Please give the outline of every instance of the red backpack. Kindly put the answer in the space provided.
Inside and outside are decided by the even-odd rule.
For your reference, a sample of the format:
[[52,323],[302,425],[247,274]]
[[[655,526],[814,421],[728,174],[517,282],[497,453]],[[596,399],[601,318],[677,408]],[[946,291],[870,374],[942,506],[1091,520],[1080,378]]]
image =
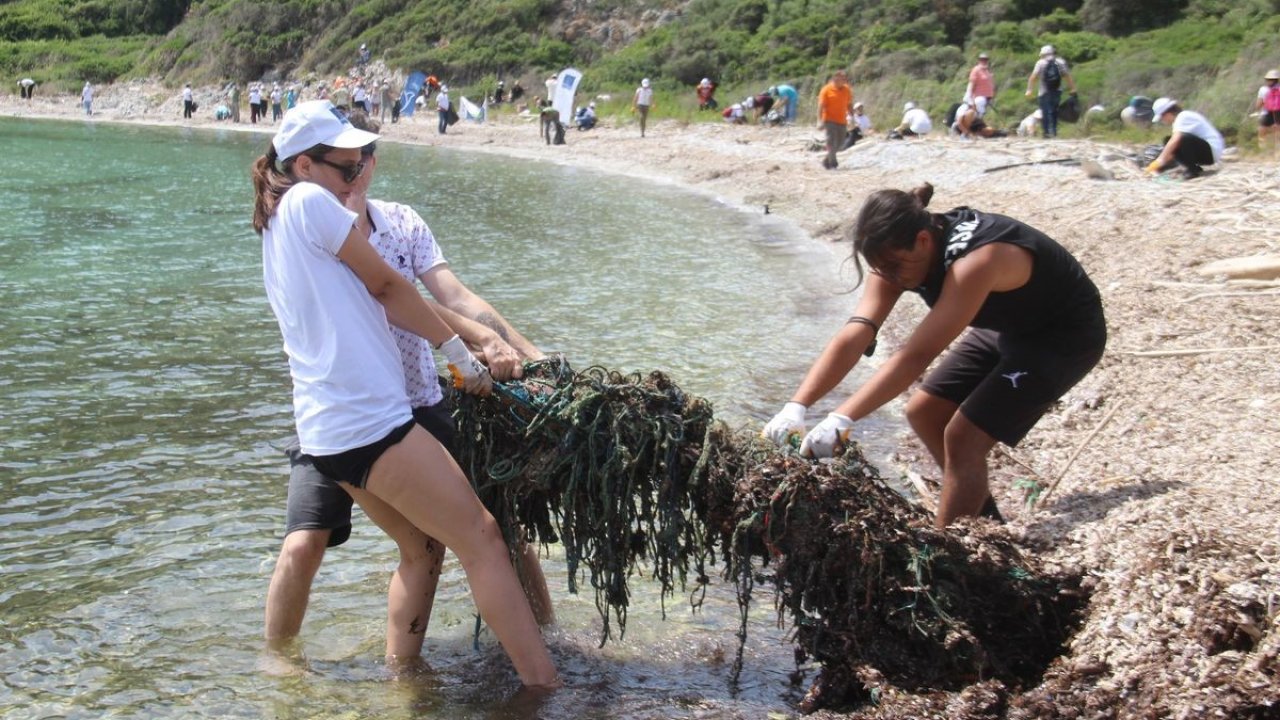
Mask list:
[[1263,101],[1264,105],[1264,109],[1268,112],[1280,112],[1280,84],[1271,86]]

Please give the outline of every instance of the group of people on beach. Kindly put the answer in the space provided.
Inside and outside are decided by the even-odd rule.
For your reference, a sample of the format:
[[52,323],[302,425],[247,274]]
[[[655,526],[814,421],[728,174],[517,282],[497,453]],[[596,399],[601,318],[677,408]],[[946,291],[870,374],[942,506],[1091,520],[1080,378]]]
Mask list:
[[[349,537],[353,501],[396,542],[401,556],[388,592],[387,656],[410,661],[421,653],[444,547],[453,550],[467,576],[477,607],[507,652],[524,686],[550,690],[562,683],[538,627],[554,617],[533,550],[520,547],[518,567],[531,578],[524,591],[501,532],[451,455],[452,423],[437,382],[433,350],[442,354],[462,391],[487,395],[494,381],[516,379],[541,352],[452,274],[428,225],[411,208],[366,197],[377,163],[378,124],[362,112],[345,113],[326,100],[311,100],[288,110],[266,153],[253,164],[253,226],[262,239],[264,285],[281,332],[292,379],[297,442],[291,449],[285,538],[268,591],[265,635],[277,645],[299,632],[313,579],[326,550]],[[763,436],[808,458],[832,457],[848,444],[856,422],[903,393],[945,349],[951,350],[907,404],[907,419],[940,467],[942,497],[935,521],[942,528],[967,515],[1001,518],[987,484],[987,456],[997,442],[1015,445],[1056,401],[1097,363],[1105,347],[1106,327],[1098,290],[1072,255],[1044,233],[1011,218],[962,206],[940,214],[927,210],[934,189],[928,184],[909,192],[889,189],[872,193],[853,222],[853,258],[863,288],[853,314],[814,362],[792,397],[762,431]],[[876,337],[904,292],[918,294],[930,309],[909,337],[854,394],[809,429],[807,412],[876,347]],[[842,121],[853,100],[844,73],[836,73],[823,103]],[[415,278],[431,293],[429,302],[413,286]]]

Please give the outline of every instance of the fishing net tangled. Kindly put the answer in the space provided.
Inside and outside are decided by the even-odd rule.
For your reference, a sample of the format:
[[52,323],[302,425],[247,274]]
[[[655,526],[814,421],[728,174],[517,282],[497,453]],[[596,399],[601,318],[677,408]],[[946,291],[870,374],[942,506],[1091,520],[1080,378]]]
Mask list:
[[870,700],[872,685],[881,680],[906,689],[952,689],[992,678],[1017,687],[1033,683],[1062,649],[1084,601],[1077,578],[1041,570],[1002,534],[979,522],[938,532],[929,516],[884,482],[855,447],[833,461],[812,462],[715,420],[709,402],[685,393],[660,372],[624,374],[594,366],[577,373],[560,357],[527,365],[522,381],[496,384],[492,397],[454,396],[460,441],[455,455],[511,541],[521,536],[535,542],[564,544],[572,593],[585,570],[603,621],[602,644],[610,637],[614,623],[624,633],[631,578],[646,575],[659,584],[663,598],[690,587],[695,606],[709,581],[707,568],[723,560],[722,575],[735,582],[743,614],[738,636],[745,642],[747,609],[757,583],[772,584],[778,613],[793,627],[798,663],[812,657],[822,668],[804,703],[807,710]]

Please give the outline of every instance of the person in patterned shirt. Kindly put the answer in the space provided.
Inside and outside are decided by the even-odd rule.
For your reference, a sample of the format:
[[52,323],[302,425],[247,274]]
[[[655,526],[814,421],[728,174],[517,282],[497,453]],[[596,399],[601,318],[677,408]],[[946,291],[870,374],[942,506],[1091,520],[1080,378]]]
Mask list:
[[[377,163],[373,144],[361,149],[365,168],[346,205],[365,221],[359,224],[384,260],[411,281],[418,279],[434,298],[433,308],[462,339],[478,349],[495,381],[521,377],[523,360],[538,360],[546,356],[515,329],[490,304],[465,286],[450,269],[428,225],[411,207],[366,197]],[[323,476],[296,446],[287,449],[291,466],[286,515],[286,533],[271,579],[266,602],[265,638],[272,647],[281,648],[300,632],[313,580],[327,548],[342,544],[350,537],[352,498],[339,483]],[[400,545],[400,563],[394,573],[388,591],[387,659],[410,661],[420,656],[445,549],[440,542],[419,532],[420,542]],[[391,330],[401,354],[402,366],[415,420],[450,449],[457,429],[445,405],[432,350],[425,340],[393,326]],[[523,542],[518,570],[536,620],[542,625],[554,623],[554,611],[535,549]],[[348,117],[354,127],[376,133],[380,124],[358,110]],[[368,516],[379,525],[396,520],[363,508]]]

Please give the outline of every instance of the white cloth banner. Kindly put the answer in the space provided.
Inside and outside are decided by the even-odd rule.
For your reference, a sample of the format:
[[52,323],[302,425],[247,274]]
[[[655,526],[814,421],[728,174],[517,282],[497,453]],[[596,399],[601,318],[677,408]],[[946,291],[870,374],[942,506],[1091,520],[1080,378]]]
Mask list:
[[559,113],[561,122],[567,125],[572,123],[574,116],[574,97],[582,76],[581,72],[573,68],[569,68],[562,71],[558,76],[557,88],[553,102],[553,106]]

